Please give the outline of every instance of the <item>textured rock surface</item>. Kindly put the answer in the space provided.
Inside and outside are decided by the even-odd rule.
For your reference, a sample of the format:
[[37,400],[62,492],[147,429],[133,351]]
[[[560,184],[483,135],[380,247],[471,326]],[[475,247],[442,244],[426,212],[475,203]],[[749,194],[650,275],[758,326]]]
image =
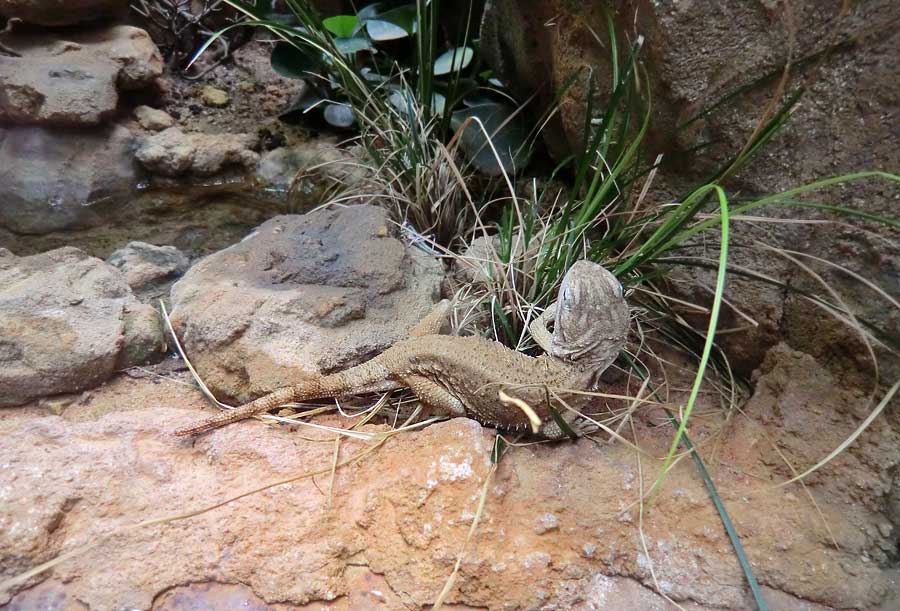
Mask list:
[[0,37],[0,42],[19,53],[21,58],[0,54],[0,120],[58,126],[87,126],[101,124],[116,112],[119,100],[119,91],[141,88],[153,82],[162,72],[162,59],[156,46],[144,30],[129,26],[116,26],[67,32],[63,35],[43,32],[7,33]]
[[[67,560],[14,597],[11,609],[31,609],[54,600],[99,609],[249,608],[254,609],[422,609],[434,601],[464,544],[489,468],[493,433],[463,418],[394,437],[359,462],[339,468],[333,486],[329,473],[335,444],[302,439],[322,433],[286,430],[250,420],[190,442],[173,438],[169,431],[194,420],[204,401],[185,375],[157,368],[170,378],[121,376],[53,416],[37,406],[0,412],[0,580],[138,521],[204,508],[260,486],[322,468],[323,474],[249,496],[187,520],[146,527],[110,538],[86,554]],[[752,609],[740,568],[706,491],[689,461],[679,461],[654,502],[640,517],[636,499],[656,475],[655,463],[622,444],[581,442],[512,448],[502,459],[488,490],[484,513],[448,601],[467,609],[666,609],[658,590],[691,609]],[[897,434],[883,417],[807,486],[821,514],[799,486],[772,488],[790,472],[769,444],[772,439],[800,470],[822,459],[863,417],[860,397],[836,388],[829,374],[803,355],[779,347],[757,376],[760,392],[745,409],[751,418],[734,417],[719,446],[701,430],[691,431],[712,472],[772,609],[814,611],[834,608],[893,609],[897,604],[896,531],[883,512],[883,486],[898,463]],[[659,413],[637,414],[636,441],[652,455],[661,456],[669,442],[670,428],[653,425]],[[339,456],[347,459],[366,446],[345,440]],[[821,435],[820,419],[827,418],[836,438]],[[719,410],[702,405],[711,427]],[[348,425],[356,422],[328,417],[319,422]]]
[[105,205],[118,203],[127,199],[137,179],[133,155],[134,139],[129,129],[116,125],[95,131],[53,130],[37,127],[0,127],[0,209],[0,224],[15,232],[39,234],[67,228],[88,226],[103,223],[104,217],[100,211]]
[[160,131],[173,126],[175,122],[174,118],[165,111],[153,108],[142,104],[134,109],[134,115],[141,127],[151,131]]
[[[810,2],[790,3],[797,29],[794,59],[827,50],[820,62],[793,69],[792,86],[805,79],[808,90],[779,135],[731,183],[730,190],[750,199],[755,194],[776,192],[829,176],[862,170],[896,170],[900,165],[900,114],[900,64],[895,60],[900,34],[895,25],[900,16],[900,3],[879,0],[854,4],[846,17],[838,18],[839,6]],[[778,6],[767,12],[749,5],[703,1],[677,7],[654,5],[639,27],[647,33],[660,83],[668,89],[661,107],[670,109],[669,125],[682,121],[724,95],[778,67],[788,52],[789,31],[787,17]],[[821,284],[787,259],[764,249],[753,240],[828,259],[868,278],[897,298],[900,292],[897,276],[900,260],[896,233],[886,233],[883,225],[869,224],[855,228],[848,225],[779,223],[752,227],[742,223],[735,227],[735,247],[731,260],[738,265],[778,275],[794,288],[823,292]],[[746,370],[756,365],[768,346],[784,338],[794,347],[815,355],[834,372],[849,376],[844,383],[861,384],[852,371],[870,375],[872,364],[857,335],[800,296],[787,297],[781,288],[733,280],[729,298],[750,313],[760,326],[725,338],[736,365]],[[679,182],[678,174],[701,177],[743,145],[773,94],[775,81],[760,83],[695,124],[675,144],[684,149],[704,140],[718,144],[701,154],[684,156],[662,181]],[[885,329],[898,329],[900,312],[848,276],[799,255],[793,255],[820,274],[861,317]],[[813,199],[895,219],[900,187],[874,179],[815,193]],[[771,208],[761,211],[770,216],[807,219],[846,219],[805,208]],[[900,375],[900,363],[886,358],[881,364],[886,380]],[[730,327],[748,326],[731,310],[723,322]]]
[[119,369],[142,363],[162,352],[163,340],[155,310],[137,301],[118,270],[73,248],[66,247],[38,255],[19,258],[0,248],[0,405],[17,405],[40,396],[79,391],[101,383]]
[[138,241],[133,241],[124,247],[113,252],[107,260],[108,263],[122,271],[129,286],[144,300],[151,299],[162,296],[176,279],[185,273],[189,266],[189,258],[172,245],[158,246]]
[[360,185],[366,180],[367,172],[360,166],[362,162],[350,152],[339,148],[332,142],[322,138],[288,147],[280,147],[263,154],[257,166],[256,177],[260,185],[272,194],[281,197],[289,197],[289,203],[294,209],[305,210],[325,200],[329,191],[349,189]]
[[120,10],[127,10],[128,0],[0,0],[0,15],[12,18],[18,18],[28,23],[49,26],[71,25],[80,22],[99,18]]
[[343,368],[367,360],[406,335],[408,329],[428,313],[439,297],[442,274],[441,264],[418,249],[408,248],[397,237],[383,210],[367,206],[323,210],[305,215],[279,216],[263,224],[245,240],[194,265],[172,289],[172,319],[190,358],[210,387],[243,400],[289,383],[300,375]]
[[186,133],[174,126],[159,133],[147,137],[136,153],[136,157],[150,172],[165,176],[179,176],[189,174],[200,176],[210,176],[232,166],[248,169],[254,167],[259,159],[259,155],[252,150],[256,143],[256,137],[249,134],[216,134]]

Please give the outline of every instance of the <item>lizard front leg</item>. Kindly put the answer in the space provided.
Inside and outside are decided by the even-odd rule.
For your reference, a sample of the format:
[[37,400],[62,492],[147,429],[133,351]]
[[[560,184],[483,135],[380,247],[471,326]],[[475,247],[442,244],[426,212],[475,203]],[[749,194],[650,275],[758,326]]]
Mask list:
[[428,335],[439,334],[449,315],[451,304],[450,300],[444,299],[435,305],[431,311],[407,332],[409,337],[420,337]]
[[555,317],[557,303],[554,302],[540,315],[529,324],[529,330],[534,340],[545,353],[551,354],[551,348],[552,336],[547,327],[547,323]]

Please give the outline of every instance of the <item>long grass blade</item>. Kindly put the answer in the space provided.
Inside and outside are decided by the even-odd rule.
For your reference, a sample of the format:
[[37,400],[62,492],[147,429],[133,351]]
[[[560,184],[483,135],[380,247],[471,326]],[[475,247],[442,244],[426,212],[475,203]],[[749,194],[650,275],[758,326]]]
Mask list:
[[[744,550],[738,533],[732,521],[702,460],[688,436],[684,434],[682,440],[689,452],[722,522],[737,557],[740,566],[748,583],[755,602],[759,611],[768,611],[768,606],[764,598],[760,587]],[[682,425],[668,408],[664,408],[665,413],[675,429],[681,429]]]
[[660,487],[676,453],[678,447],[686,431],[686,427],[701,387],[712,350],[724,291],[728,257],[728,241],[729,235],[728,212],[728,202],[725,193],[721,188],[716,186],[715,190],[717,194],[720,206],[721,224],[721,243],[719,263],[714,298],[712,305],[703,351],[688,401],[681,421],[659,474],[649,493],[651,497]]

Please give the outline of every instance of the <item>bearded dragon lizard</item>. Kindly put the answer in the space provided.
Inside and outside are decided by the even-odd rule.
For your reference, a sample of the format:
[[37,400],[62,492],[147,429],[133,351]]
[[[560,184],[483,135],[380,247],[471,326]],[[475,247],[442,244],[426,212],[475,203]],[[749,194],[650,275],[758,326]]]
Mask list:
[[[371,360],[338,373],[314,376],[297,384],[282,388],[235,409],[176,431],[181,436],[194,435],[268,411],[286,403],[408,388],[436,414],[471,417],[484,424],[503,430],[522,430],[530,424],[529,418],[520,408],[500,401],[498,390],[529,405],[543,422],[538,433],[549,438],[563,437],[563,433],[553,418],[548,402],[553,405],[548,388],[555,389],[555,395],[565,400],[565,390],[588,391],[596,387],[598,377],[617,357],[624,346],[629,326],[629,312],[620,282],[599,264],[579,260],[569,270],[562,281],[557,301],[530,325],[532,336],[546,354],[532,357],[482,337],[462,337],[437,334],[449,308],[449,302],[443,302],[411,331],[410,337],[395,344]],[[545,322],[555,315],[554,331],[549,332]]]

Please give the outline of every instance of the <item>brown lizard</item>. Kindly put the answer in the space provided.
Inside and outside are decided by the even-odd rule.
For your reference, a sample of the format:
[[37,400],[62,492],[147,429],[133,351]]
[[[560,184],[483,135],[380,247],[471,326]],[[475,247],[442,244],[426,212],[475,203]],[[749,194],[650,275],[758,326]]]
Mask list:
[[[450,306],[446,300],[413,329],[408,339],[398,342],[371,360],[338,373],[314,376],[298,384],[282,388],[237,408],[176,431],[176,435],[194,435],[268,411],[286,403],[408,388],[436,414],[472,417],[483,424],[506,430],[521,430],[530,425],[529,419],[520,408],[500,401],[498,391],[525,402],[542,421],[539,433],[551,439],[564,436],[548,408],[549,387],[568,402],[565,389],[579,391],[594,390],[599,375],[615,360],[624,346],[629,326],[629,312],[620,282],[599,264],[581,260],[572,266],[562,281],[557,302],[531,324],[530,329],[535,340],[547,354],[532,357],[481,337],[462,337],[437,334]],[[555,315],[555,326],[552,333],[547,330],[546,319]]]

